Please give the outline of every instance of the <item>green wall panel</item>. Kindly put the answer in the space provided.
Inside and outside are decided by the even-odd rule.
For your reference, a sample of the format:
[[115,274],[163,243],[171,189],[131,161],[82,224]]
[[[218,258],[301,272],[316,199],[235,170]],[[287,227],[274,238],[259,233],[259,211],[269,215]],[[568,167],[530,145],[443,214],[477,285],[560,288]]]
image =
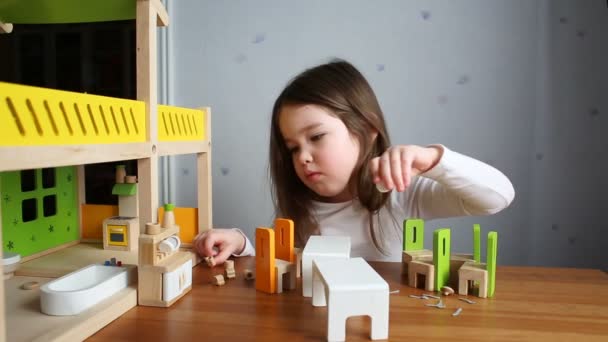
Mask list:
[[79,239],[79,226],[77,196],[76,168],[72,166],[56,168],[8,172],[0,172],[0,187],[2,218],[3,250],[21,254],[24,257]]

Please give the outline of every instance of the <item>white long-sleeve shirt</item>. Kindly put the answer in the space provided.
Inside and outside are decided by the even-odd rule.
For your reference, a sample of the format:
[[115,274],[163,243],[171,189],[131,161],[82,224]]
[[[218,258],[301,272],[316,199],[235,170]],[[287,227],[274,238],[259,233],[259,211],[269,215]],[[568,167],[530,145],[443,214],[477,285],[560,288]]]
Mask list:
[[[514,189],[508,178],[500,171],[480,161],[450,150],[442,145],[444,151],[440,161],[430,170],[413,178],[409,187],[403,192],[392,191],[386,206],[379,211],[379,215],[373,215],[375,227],[381,227],[377,239],[382,240],[389,255],[384,255],[374,246],[369,229],[369,214],[356,198],[347,202],[337,203],[313,202],[312,212],[316,217],[319,224],[321,235],[349,236],[351,240],[351,257],[361,257],[369,261],[400,261],[402,252],[403,220],[409,218],[420,218],[425,220],[461,216],[478,216],[494,214],[507,207],[514,199]],[[255,249],[247,238],[246,247],[239,256],[254,255]]]

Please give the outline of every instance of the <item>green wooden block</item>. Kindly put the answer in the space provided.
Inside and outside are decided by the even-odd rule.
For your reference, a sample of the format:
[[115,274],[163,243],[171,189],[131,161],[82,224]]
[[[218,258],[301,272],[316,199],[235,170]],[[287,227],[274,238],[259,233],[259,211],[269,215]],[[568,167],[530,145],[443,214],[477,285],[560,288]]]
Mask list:
[[480,225],[478,224],[474,224],[473,229],[473,246],[474,252],[473,250],[473,255],[475,262],[479,263],[481,261],[480,254],[480,247],[481,249],[480,242],[481,236]]
[[403,241],[403,251],[411,251],[420,250],[424,249],[424,219],[408,219],[404,220]]
[[448,283],[450,275],[450,228],[443,228],[435,231],[433,237],[433,260],[435,272],[435,290],[438,291]]
[[496,266],[497,260],[497,232],[492,231],[488,233],[487,250],[487,261],[486,261],[488,276],[488,289],[487,293],[488,297],[494,297],[495,287]]

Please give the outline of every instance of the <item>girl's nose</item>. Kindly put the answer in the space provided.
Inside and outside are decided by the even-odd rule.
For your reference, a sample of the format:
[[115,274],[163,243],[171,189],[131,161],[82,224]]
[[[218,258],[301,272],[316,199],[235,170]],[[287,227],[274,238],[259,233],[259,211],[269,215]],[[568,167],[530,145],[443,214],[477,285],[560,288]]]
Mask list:
[[301,150],[299,154],[298,159],[301,164],[306,164],[311,163],[313,158],[311,153],[305,150]]

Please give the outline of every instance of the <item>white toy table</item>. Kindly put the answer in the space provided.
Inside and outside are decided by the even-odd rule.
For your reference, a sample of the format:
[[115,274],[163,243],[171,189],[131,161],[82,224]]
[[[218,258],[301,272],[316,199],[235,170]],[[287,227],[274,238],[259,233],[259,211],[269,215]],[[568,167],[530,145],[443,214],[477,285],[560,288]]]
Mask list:
[[389,285],[363,258],[354,258],[352,259],[317,260],[313,261],[313,306],[327,306],[328,317],[327,324],[327,341],[345,341],[346,319],[351,316],[367,315],[371,317],[371,339],[387,339],[389,323]]
[[350,256],[351,245],[350,241],[350,237],[340,236],[321,236],[315,235],[310,237],[302,253],[302,281],[303,297],[312,297],[312,260],[331,259],[348,259]]

